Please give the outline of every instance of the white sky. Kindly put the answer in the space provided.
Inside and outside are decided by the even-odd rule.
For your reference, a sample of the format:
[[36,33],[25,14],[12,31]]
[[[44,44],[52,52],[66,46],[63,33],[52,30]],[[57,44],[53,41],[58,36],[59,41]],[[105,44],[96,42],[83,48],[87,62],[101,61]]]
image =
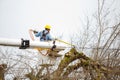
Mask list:
[[56,37],[62,35],[63,33],[63,39],[65,39],[67,40],[70,35],[74,34],[78,28],[83,26],[80,26],[81,23],[80,20],[85,18],[86,15],[91,15],[96,9],[97,0],[0,0],[0,37],[13,38],[21,38],[30,39],[28,32],[28,29],[31,28],[36,29],[43,30],[45,25],[48,24],[52,26],[51,33],[52,35]]

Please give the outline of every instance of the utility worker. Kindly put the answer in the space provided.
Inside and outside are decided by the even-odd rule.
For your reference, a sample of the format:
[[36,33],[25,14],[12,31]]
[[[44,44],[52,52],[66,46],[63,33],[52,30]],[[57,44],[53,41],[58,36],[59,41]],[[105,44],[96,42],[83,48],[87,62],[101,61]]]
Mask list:
[[37,37],[40,37],[40,41],[49,41],[53,40],[53,39],[50,34],[51,25],[50,27],[50,25],[46,25],[45,28],[46,29],[39,32],[31,29],[30,28],[29,32],[32,39],[33,41],[34,39],[34,37],[32,33],[35,33],[33,34]]

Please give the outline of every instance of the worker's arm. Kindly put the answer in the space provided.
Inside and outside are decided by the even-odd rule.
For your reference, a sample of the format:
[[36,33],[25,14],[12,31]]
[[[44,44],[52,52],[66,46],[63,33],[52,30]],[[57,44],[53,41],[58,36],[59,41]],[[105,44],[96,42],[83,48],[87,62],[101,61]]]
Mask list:
[[55,40],[50,34],[49,32],[46,36],[46,39],[52,41],[53,40],[54,41]]

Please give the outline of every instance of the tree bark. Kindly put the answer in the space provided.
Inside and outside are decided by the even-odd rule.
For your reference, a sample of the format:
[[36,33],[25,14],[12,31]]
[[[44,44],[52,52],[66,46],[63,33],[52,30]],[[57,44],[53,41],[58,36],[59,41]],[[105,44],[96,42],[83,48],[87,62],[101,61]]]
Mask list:
[[7,67],[7,65],[5,64],[0,64],[0,80],[5,80],[4,76],[5,70]]

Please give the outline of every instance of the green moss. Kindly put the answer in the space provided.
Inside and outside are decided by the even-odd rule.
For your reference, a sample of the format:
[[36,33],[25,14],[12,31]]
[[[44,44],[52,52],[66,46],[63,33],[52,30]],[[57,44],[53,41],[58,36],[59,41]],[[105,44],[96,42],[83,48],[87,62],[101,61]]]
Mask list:
[[60,65],[64,65],[68,64],[69,60],[70,60],[69,57],[63,57],[65,58],[61,61]]
[[85,66],[89,66],[90,62],[91,61],[82,59],[81,62],[82,65]]

